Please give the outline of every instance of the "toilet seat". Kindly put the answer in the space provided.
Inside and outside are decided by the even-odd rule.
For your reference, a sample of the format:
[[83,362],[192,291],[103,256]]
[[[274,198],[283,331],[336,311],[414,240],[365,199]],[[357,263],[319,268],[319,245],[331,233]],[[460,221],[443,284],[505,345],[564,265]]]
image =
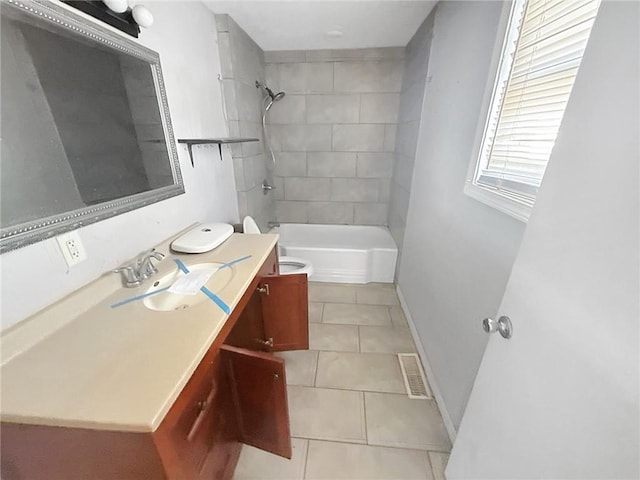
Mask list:
[[[309,276],[313,273],[313,267],[310,261],[305,259],[296,257],[280,256],[279,259],[279,269],[281,275],[285,275],[305,273]],[[255,220],[250,215],[243,218],[243,230],[245,234],[260,234],[261,232]]]
[[279,259],[279,266],[280,274],[283,275],[305,273],[309,276],[313,273],[313,266],[308,260],[296,257],[282,256]]

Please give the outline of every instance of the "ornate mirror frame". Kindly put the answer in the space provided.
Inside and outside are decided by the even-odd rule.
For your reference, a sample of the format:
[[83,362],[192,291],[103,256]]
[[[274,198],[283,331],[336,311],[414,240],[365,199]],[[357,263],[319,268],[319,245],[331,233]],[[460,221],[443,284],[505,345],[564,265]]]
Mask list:
[[136,42],[74,12],[69,8],[44,0],[0,0],[0,8],[5,9],[13,8],[67,30],[71,34],[97,43],[119,52],[142,60],[148,63],[152,71],[167,150],[173,178],[173,184],[99,204],[0,229],[0,253],[17,249],[102,220],[185,193],[169,111],[166,93],[158,54]]

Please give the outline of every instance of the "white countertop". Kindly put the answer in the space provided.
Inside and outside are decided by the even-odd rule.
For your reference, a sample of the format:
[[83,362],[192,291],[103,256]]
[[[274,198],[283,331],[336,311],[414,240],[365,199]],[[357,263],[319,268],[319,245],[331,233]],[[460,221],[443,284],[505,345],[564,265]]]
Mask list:
[[[113,430],[149,432],[157,428],[228,318],[212,301],[205,301],[186,309],[163,312],[150,310],[139,300],[113,308],[109,306],[125,298],[145,292],[153,284],[153,278],[137,288],[114,288],[114,274],[110,273],[24,322],[11,332],[12,350],[16,349],[15,338],[20,338],[20,328],[33,330],[35,323],[46,321],[63,325],[24,351],[15,355],[0,368],[2,382],[0,420],[8,422]],[[201,254],[169,254],[159,265],[157,278],[176,269],[173,258],[179,258],[187,265],[205,262],[223,263],[251,254],[249,259],[233,265],[233,278],[222,290],[214,292],[233,310],[277,242],[278,235],[252,235],[234,234],[215,250]],[[157,249],[165,254],[169,251],[166,242]],[[88,296],[96,300],[92,304]]]

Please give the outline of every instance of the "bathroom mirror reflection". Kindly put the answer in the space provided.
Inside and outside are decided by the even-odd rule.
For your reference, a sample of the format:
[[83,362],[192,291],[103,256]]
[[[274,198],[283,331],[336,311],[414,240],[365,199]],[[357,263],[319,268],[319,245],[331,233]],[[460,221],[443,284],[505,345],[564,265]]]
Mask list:
[[1,76],[0,225],[2,232],[0,251],[11,250],[184,192],[169,116],[158,54],[79,15],[62,6],[39,0],[17,3],[2,0],[0,35],[0,72]]

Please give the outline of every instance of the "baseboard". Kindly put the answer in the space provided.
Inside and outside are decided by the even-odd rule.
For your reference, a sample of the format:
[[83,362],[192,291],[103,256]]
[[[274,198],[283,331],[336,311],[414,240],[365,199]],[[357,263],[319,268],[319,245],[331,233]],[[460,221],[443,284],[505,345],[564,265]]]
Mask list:
[[421,342],[413,319],[411,315],[407,304],[399,285],[395,285],[401,306],[406,318],[426,376],[443,419],[444,424],[453,445],[456,437],[456,430],[446,407],[444,400],[437,383],[432,369],[428,361],[428,358]]

